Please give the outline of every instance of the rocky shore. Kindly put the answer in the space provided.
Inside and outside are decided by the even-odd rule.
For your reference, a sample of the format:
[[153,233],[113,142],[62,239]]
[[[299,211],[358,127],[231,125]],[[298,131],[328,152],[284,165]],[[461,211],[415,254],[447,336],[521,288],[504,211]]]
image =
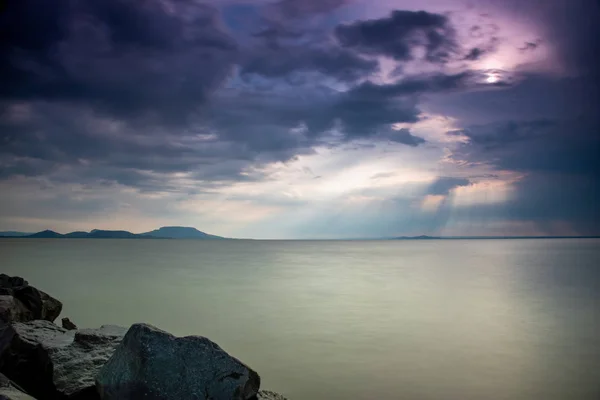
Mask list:
[[30,285],[22,278],[0,274],[0,400],[62,400],[66,399],[89,400],[145,399],[150,400],[247,400],[251,399],[274,400],[286,400],[282,395],[269,391],[260,391],[260,375],[238,359],[230,355],[209,339],[201,336],[176,337],[148,324],[135,324],[128,328],[106,324],[96,329],[79,329],[67,318],[62,318],[62,327],[53,323],[62,311],[62,303],[46,293]]

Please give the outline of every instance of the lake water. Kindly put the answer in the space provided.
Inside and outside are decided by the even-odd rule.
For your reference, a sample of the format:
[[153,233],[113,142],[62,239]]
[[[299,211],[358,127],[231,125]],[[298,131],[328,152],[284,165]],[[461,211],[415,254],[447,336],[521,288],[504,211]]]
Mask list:
[[207,336],[262,374],[263,388],[279,391],[293,400],[357,399],[362,400],[539,400],[600,400],[600,240],[564,240],[299,241],[52,240],[1,239],[0,244],[0,272],[21,276],[64,302],[64,314],[81,327],[147,322],[178,335],[197,334]]

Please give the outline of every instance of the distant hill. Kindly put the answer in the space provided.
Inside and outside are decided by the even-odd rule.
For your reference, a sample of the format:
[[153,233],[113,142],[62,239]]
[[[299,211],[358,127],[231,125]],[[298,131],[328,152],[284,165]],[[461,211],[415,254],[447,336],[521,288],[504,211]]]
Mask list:
[[222,237],[208,234],[204,232],[200,231],[195,228],[191,227],[180,227],[174,226],[172,227],[162,227],[156,230],[142,234],[142,235],[157,238],[185,239],[225,239]]
[[0,232],[0,237],[21,237],[31,235],[32,233],[21,232],[13,231],[4,231]]
[[66,238],[84,238],[88,237],[89,233],[88,232],[80,231],[75,231],[77,232],[72,232],[65,235],[63,236]]
[[425,235],[422,235],[418,236],[404,236],[392,238],[392,240],[426,240],[437,239],[441,239],[441,237],[434,237]]
[[127,231],[118,231],[98,230],[94,229],[85,238],[95,238],[104,239],[108,238],[129,239],[144,238],[144,235],[135,234]]
[[208,234],[191,227],[164,227],[147,233],[137,234],[128,231],[118,230],[116,231],[95,229],[89,232],[81,231],[77,231],[65,234],[64,235],[50,230],[47,230],[32,234],[16,232],[4,232],[5,235],[0,234],[1,237],[42,238],[96,239],[225,239],[218,236]]
[[50,230],[46,230],[26,236],[24,237],[29,238],[62,238],[65,236],[61,234]]

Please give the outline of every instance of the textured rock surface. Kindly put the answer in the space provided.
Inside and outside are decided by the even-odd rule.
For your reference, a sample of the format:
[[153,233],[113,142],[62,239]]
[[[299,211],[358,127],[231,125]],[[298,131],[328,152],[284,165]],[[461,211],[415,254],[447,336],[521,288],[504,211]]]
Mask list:
[[179,338],[151,326],[143,324],[135,324],[129,330],[109,361],[102,367],[96,382],[101,398],[105,400],[127,399],[172,400],[243,400],[255,397],[260,385],[260,376],[240,361],[230,356],[215,343],[204,337],[192,336]]
[[13,383],[6,377],[0,373],[0,400],[35,400],[34,398],[28,395],[22,391],[22,389]]
[[42,312],[41,319],[51,321],[55,321],[61,313],[63,305],[60,301],[54,298],[43,291],[39,291],[41,295],[42,303]]
[[62,309],[62,303],[56,299],[28,284],[28,282],[22,278],[18,277],[10,277],[4,274],[0,274],[0,318],[9,322],[25,322],[37,319],[42,319],[50,321],[54,321],[59,315]]
[[110,357],[126,332],[126,328],[111,326],[103,326],[98,329],[88,329],[76,331],[68,331],[47,321],[38,320],[25,323],[16,323],[12,325],[14,331],[10,344],[0,358],[0,371],[37,398],[59,398],[63,396],[76,397],[91,390],[94,384],[94,378],[102,366]]
[[8,322],[17,321],[28,321],[33,319],[33,313],[28,309],[25,306],[22,302],[11,295],[0,295],[0,320]]
[[284,396],[275,392],[264,390],[259,392],[256,398],[258,400],[287,400]]

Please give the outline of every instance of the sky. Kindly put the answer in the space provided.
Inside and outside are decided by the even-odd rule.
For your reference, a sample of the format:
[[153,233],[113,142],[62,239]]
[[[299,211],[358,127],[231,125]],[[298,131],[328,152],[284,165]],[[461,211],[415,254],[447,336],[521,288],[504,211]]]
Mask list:
[[370,238],[409,235],[477,236],[482,235],[600,235],[600,24],[600,2],[593,0],[247,0],[5,0],[0,3],[0,230],[37,231],[49,229],[64,233],[76,230],[117,229],[142,232],[169,225],[192,226],[208,233],[230,237],[268,239]]

